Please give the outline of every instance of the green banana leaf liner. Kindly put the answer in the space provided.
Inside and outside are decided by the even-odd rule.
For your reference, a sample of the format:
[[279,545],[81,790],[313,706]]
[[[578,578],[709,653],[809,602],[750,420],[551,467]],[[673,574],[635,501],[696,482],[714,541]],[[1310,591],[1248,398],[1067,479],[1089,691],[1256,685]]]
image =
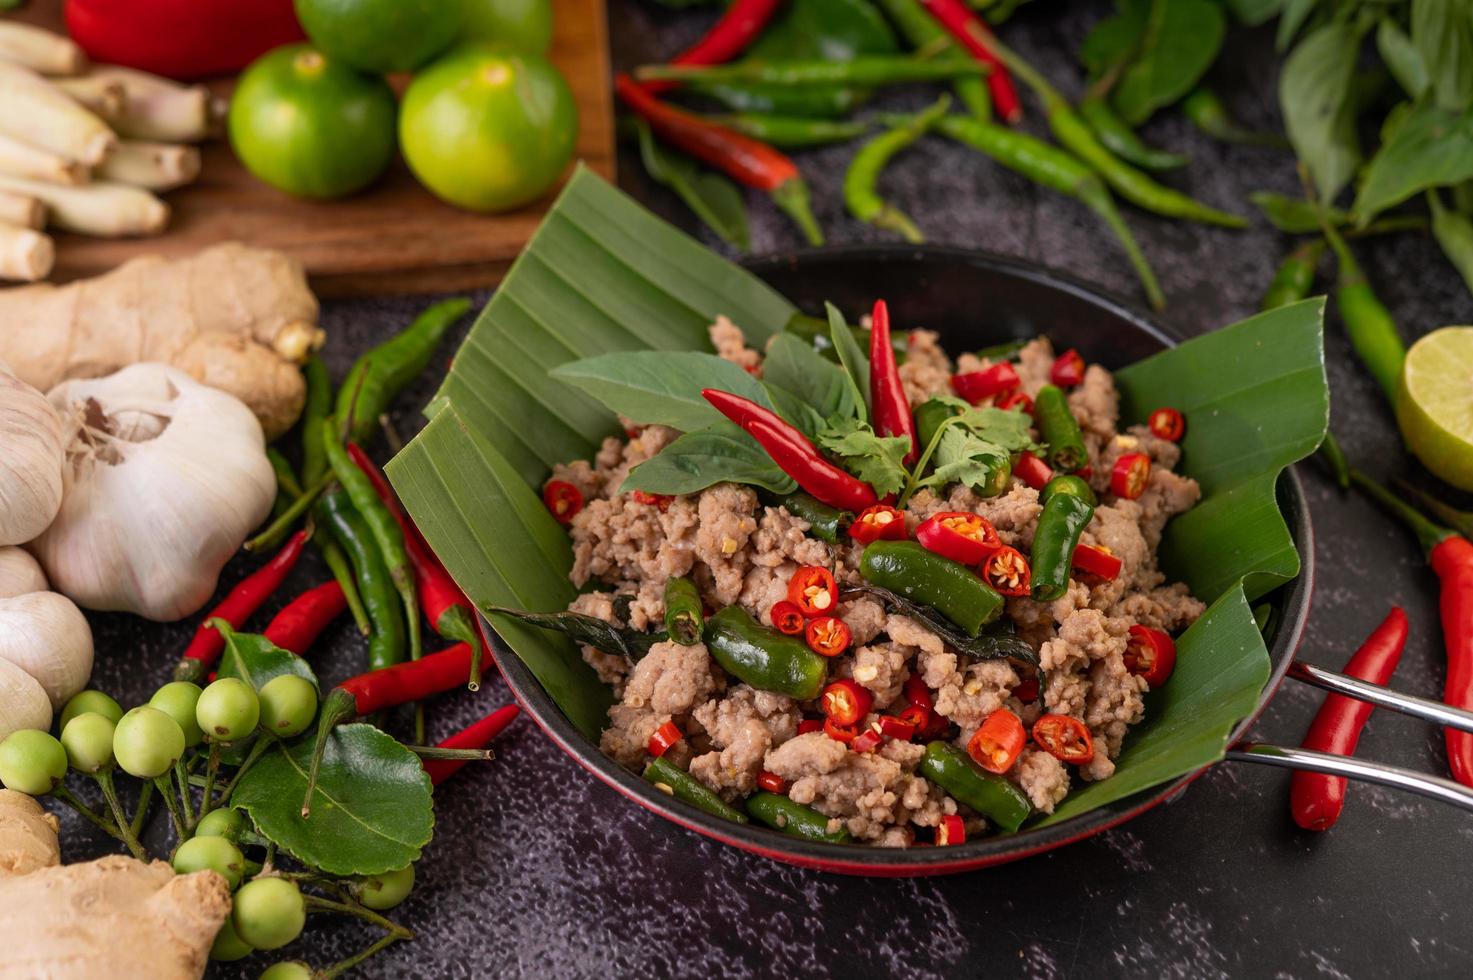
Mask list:
[[[559,611],[572,600],[570,540],[541,503],[539,489],[553,463],[591,457],[603,438],[621,431],[616,418],[589,397],[547,374],[561,363],[618,350],[709,350],[706,328],[718,314],[727,314],[759,348],[799,311],[766,284],[666,223],[589,171],[579,168],[465,340],[428,411],[428,426],[387,466],[390,479],[430,544],[474,603]],[[1210,608],[1178,641],[1178,666],[1170,684],[1149,697],[1146,721],[1133,730],[1111,779],[1077,788],[1045,823],[1059,822],[1221,760],[1233,726],[1252,712],[1270,675],[1270,659],[1249,603],[1298,575],[1301,561],[1275,496],[1282,469],[1312,452],[1324,438],[1329,414],[1320,299],[1262,314],[1194,340],[1116,372],[1124,422],[1140,422],[1159,405],[1176,406],[1191,420],[1184,442],[1185,472],[1201,483],[1203,500],[1168,526],[1159,555],[1169,578],[1185,581]],[[565,637],[492,616],[498,633],[580,731],[596,741],[613,697]]]

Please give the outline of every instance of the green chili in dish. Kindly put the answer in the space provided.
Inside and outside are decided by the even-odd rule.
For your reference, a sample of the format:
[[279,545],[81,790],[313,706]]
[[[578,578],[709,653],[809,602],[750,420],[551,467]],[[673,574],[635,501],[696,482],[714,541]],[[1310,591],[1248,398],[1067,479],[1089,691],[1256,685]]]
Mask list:
[[1003,612],[1005,599],[966,566],[928,550],[916,541],[902,541],[876,541],[867,546],[861,557],[860,574],[868,582],[933,608],[972,637],[977,637],[983,625],[997,619]]
[[1097,497],[1089,483],[1080,476],[1069,474],[1055,477],[1048,482],[1040,493],[1040,504],[1046,504],[1049,498],[1056,494],[1061,493],[1071,494],[1080,497],[1092,506],[1097,505]]
[[663,756],[650,762],[643,772],[643,778],[658,788],[667,788],[673,796],[709,814],[741,824],[749,823],[747,816],[729,805],[697,779],[680,769]]
[[830,543],[839,543],[842,536],[854,519],[854,515],[850,512],[825,504],[808,494],[799,491],[788,495],[762,494],[763,501],[770,506],[779,506],[787,510],[790,515],[806,522],[810,525],[809,531],[813,536]]
[[934,783],[955,799],[990,820],[1006,833],[1016,832],[1033,810],[1028,798],[1020,789],[1004,777],[985,771],[961,750],[945,742],[933,741],[928,743],[918,768],[919,773]]
[[1069,406],[1065,392],[1056,385],[1046,384],[1035,395],[1034,416],[1043,440],[1048,445],[1047,461],[1057,470],[1069,473],[1082,467],[1089,461],[1080,427]]
[[691,646],[700,643],[704,626],[702,598],[694,582],[688,578],[672,576],[666,583],[664,595],[666,629],[671,640],[682,645]]
[[961,413],[962,409],[955,405],[937,398],[933,398],[921,404],[915,411],[914,416],[919,444],[923,448],[930,446],[941,427],[947,420]]
[[721,610],[705,621],[704,639],[712,658],[728,673],[756,689],[784,694],[799,700],[808,700],[818,696],[826,679],[827,661],[811,650],[801,638],[786,635],[762,625],[740,606],[733,605]]
[[765,791],[758,791],[746,800],[744,805],[747,813],[753,820],[789,835],[806,839],[834,843],[848,843],[851,838],[847,831],[841,828],[833,833],[828,830],[830,818],[811,807],[794,801],[785,796]]
[[1032,572],[1032,597],[1039,601],[1053,601],[1063,597],[1067,592],[1075,549],[1085,528],[1093,518],[1095,507],[1080,495],[1068,492],[1054,492],[1048,498],[1039,517],[1031,550],[1030,565]]

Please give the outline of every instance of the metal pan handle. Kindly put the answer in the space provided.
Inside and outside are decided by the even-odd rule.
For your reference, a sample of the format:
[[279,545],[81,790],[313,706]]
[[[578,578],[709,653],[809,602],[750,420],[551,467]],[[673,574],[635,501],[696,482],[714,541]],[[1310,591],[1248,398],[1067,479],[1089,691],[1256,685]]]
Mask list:
[[1456,806],[1473,813],[1473,790],[1450,780],[1362,759],[1318,752],[1304,749],[1252,743],[1241,743],[1224,754],[1230,760],[1333,775],[1403,790]]
[[1402,693],[1365,681],[1296,660],[1291,663],[1287,672],[1288,676],[1319,688],[1443,726],[1473,733],[1473,713],[1436,701]]

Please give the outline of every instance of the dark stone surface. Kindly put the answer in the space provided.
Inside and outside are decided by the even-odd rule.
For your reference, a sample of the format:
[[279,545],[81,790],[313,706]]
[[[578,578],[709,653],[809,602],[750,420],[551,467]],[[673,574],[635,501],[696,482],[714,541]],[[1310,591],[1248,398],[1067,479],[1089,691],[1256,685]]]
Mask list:
[[[399,914],[422,938],[377,957],[360,975],[385,977],[838,975],[1089,977],[1473,975],[1473,879],[1468,872],[1473,820],[1449,807],[1357,786],[1338,827],[1321,837],[1299,832],[1287,818],[1287,777],[1276,771],[1220,765],[1174,802],[1098,838],[1010,866],[948,879],[888,881],[848,879],[792,869],[707,842],[632,806],[589,777],[524,722],[499,739],[499,761],[467,771],[438,796],[438,835],[419,867],[420,886]],[[1135,282],[1116,248],[1085,210],[954,146],[928,139],[887,174],[882,186],[935,240],[1023,257],[1133,297]],[[1437,696],[1443,671],[1434,584],[1410,538],[1359,499],[1340,496],[1312,466],[1303,469],[1318,531],[1316,601],[1301,656],[1337,668],[1394,602],[1405,606],[1416,629],[1394,684],[1415,694]],[[1128,213],[1170,299],[1165,320],[1190,335],[1248,316],[1288,242],[1263,226],[1242,234],[1157,220]],[[1360,250],[1377,286],[1409,337],[1473,315],[1469,294],[1428,238],[1404,235]],[[1213,144],[1170,115],[1146,127],[1146,136],[1195,158],[1180,185],[1214,204],[1240,208],[1253,189],[1293,190],[1296,181],[1287,155]],[[1334,317],[1328,339],[1336,428],[1353,459],[1384,475],[1404,468],[1391,420],[1371,381],[1355,366]],[[122,617],[95,617],[101,653],[96,684],[140,699],[162,680],[193,624],[143,628]],[[1069,54],[1106,4],[1037,4],[1006,29],[1006,37],[1068,88],[1078,81]],[[672,13],[638,0],[615,0],[611,7],[618,64],[675,51],[713,15]],[[325,311],[331,367],[340,377],[353,353],[408,318],[422,298],[332,303]],[[1383,713],[1373,717],[1360,746],[1364,756],[1433,773],[1446,772],[1441,735],[1423,724]],[[1219,85],[1245,122],[1268,127],[1276,119],[1266,37],[1237,41]],[[834,241],[879,241],[884,236],[844,216],[836,191],[849,148],[804,155],[820,216]],[[1297,743],[1321,698],[1316,691],[1290,683],[1276,696],[1253,734],[1263,741]],[[372,941],[356,924],[313,923],[308,940],[286,951],[324,965]],[[498,680],[477,697],[459,693],[435,704],[434,732],[451,731],[508,699]],[[796,248],[798,236],[765,201],[752,200],[754,249],[761,252]],[[330,680],[354,671],[361,644],[340,626],[317,666]],[[623,182],[664,214],[689,225],[672,196],[648,188],[631,160]],[[108,849],[95,835],[68,827],[67,859],[89,857]],[[252,977],[272,960],[260,954],[214,974]],[[409,430],[429,384],[401,401],[400,425]],[[294,587],[322,579],[315,565],[298,572]],[[912,91],[895,103],[916,106],[927,96]]]

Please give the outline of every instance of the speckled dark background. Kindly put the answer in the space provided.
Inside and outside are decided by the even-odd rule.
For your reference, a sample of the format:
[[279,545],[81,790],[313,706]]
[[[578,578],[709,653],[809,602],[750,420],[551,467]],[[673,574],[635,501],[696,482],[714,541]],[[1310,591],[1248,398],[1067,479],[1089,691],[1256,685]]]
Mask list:
[[[438,835],[419,866],[420,886],[398,915],[422,937],[379,956],[358,975],[390,977],[581,976],[910,976],[1352,977],[1473,975],[1473,875],[1468,874],[1473,819],[1448,807],[1358,786],[1337,828],[1321,837],[1297,831],[1286,816],[1287,777],[1279,771],[1219,765],[1176,801],[1098,838],[1010,866],[941,880],[860,880],[796,870],[705,841],[641,811],[596,782],[523,721],[498,741],[499,761],[469,770],[437,796]],[[882,187],[934,240],[1024,257],[1131,297],[1136,285],[1117,249],[1085,210],[950,144],[927,139],[887,173]],[[1302,657],[1337,668],[1394,601],[1405,607],[1416,629],[1394,684],[1403,690],[1435,697],[1443,669],[1433,581],[1409,537],[1358,499],[1341,497],[1313,467],[1302,467],[1316,525],[1319,577]],[[1188,335],[1249,315],[1287,242],[1265,226],[1238,233],[1152,219],[1132,210],[1128,215],[1170,298],[1165,320]],[[1360,249],[1376,285],[1410,338],[1442,324],[1473,321],[1473,299],[1428,238],[1409,234]],[[1213,144],[1168,113],[1144,131],[1151,140],[1193,155],[1180,185],[1213,204],[1241,209],[1252,189],[1294,190],[1294,171],[1283,153]],[[1353,459],[1379,474],[1406,469],[1388,413],[1332,320],[1328,341],[1336,429]],[[162,680],[193,624],[143,628],[125,617],[98,616],[99,686],[140,699]],[[1071,52],[1108,4],[1038,2],[1005,29],[1005,37],[1069,90],[1078,82]],[[610,7],[616,64],[629,65],[679,49],[713,16],[710,12],[672,13],[638,0],[614,0]],[[355,353],[405,321],[424,301],[407,298],[332,303],[324,309],[329,363],[339,377]],[[1276,122],[1268,38],[1237,36],[1216,82],[1242,120],[1264,128]],[[1441,735],[1422,723],[1382,713],[1373,718],[1360,746],[1365,756],[1430,772],[1446,771]],[[836,192],[849,147],[803,155],[818,211],[834,242],[879,241],[883,236],[845,216]],[[1316,691],[1289,682],[1254,729],[1259,740],[1296,744],[1321,698]],[[284,951],[324,965],[371,942],[367,928],[314,921],[307,941]],[[434,732],[454,730],[509,698],[498,680],[477,696],[458,694],[435,703]],[[792,250],[798,237],[766,201],[752,200],[755,251]],[[327,679],[347,675],[361,656],[359,641],[340,625],[318,667]],[[668,218],[690,225],[672,196],[646,185],[635,161],[624,159],[623,184]],[[102,854],[106,842],[72,825],[65,844],[68,860]],[[253,977],[272,960],[260,954],[212,975]],[[430,384],[402,400],[399,424],[409,431]],[[321,580],[316,566],[299,571],[294,586]],[[927,95],[910,91],[891,103],[918,106]]]

